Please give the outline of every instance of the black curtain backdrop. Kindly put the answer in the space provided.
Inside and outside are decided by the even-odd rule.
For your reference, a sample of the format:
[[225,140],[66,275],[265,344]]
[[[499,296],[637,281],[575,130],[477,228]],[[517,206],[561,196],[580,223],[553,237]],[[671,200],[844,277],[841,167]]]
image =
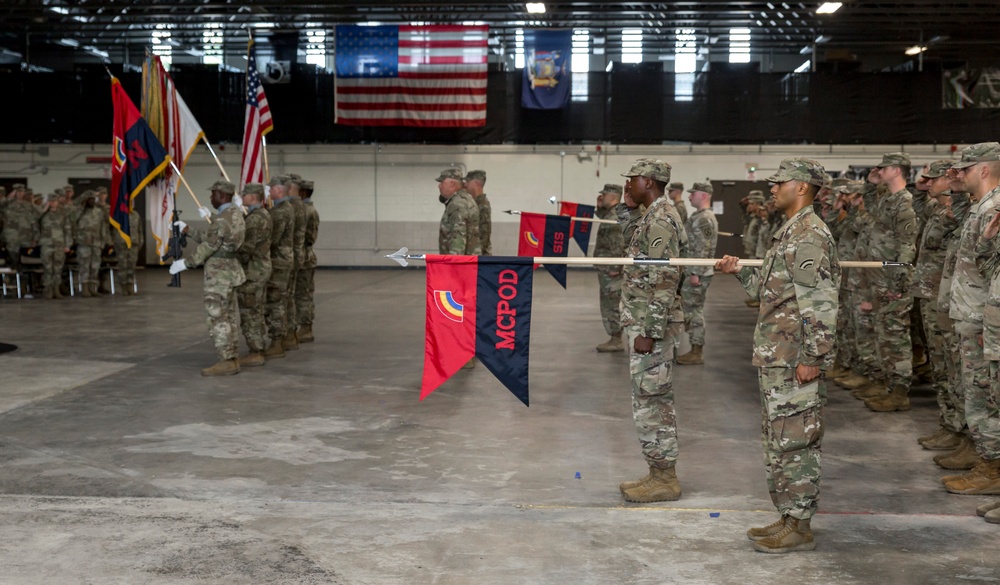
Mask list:
[[[562,111],[525,110],[520,107],[521,72],[489,72],[487,125],[476,129],[427,129],[342,126],[334,123],[334,76],[310,65],[295,64],[290,83],[265,85],[276,128],[268,137],[270,143],[309,144],[339,143],[548,144],[608,142],[618,144],[653,144],[677,142],[730,144],[804,143],[827,144],[857,144],[970,143],[1000,139],[1000,109],[942,110],[940,73],[867,73],[761,74],[754,71],[720,71],[698,74],[692,101],[674,100],[674,74],[659,71],[659,64],[616,65],[613,71],[588,74],[589,95],[585,101],[573,101]],[[108,143],[111,136],[110,83],[103,67],[81,67],[72,73],[0,73],[0,103],[7,114],[2,143]],[[214,143],[241,144],[244,118],[243,73],[220,72],[215,66],[183,65],[171,72],[186,102]],[[137,105],[140,97],[141,74],[115,72]]]

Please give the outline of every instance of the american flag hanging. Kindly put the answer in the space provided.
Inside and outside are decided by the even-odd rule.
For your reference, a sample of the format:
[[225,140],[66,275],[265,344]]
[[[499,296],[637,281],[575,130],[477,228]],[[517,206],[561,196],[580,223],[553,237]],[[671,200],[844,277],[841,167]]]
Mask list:
[[262,137],[273,129],[272,119],[264,90],[261,84],[256,61],[254,47],[254,41],[250,39],[248,49],[246,82],[247,100],[243,146],[243,155],[240,179],[240,188],[249,183],[264,183],[264,166]]
[[361,26],[344,25],[336,27],[336,122],[344,125],[439,127],[484,127],[486,120],[487,56],[488,26],[451,25]]

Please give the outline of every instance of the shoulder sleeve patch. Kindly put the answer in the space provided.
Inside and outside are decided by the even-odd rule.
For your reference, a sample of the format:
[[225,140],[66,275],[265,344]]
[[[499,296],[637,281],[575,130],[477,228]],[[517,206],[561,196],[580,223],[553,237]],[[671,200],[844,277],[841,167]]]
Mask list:
[[648,256],[655,259],[667,257],[668,252],[667,247],[670,241],[673,236],[667,227],[658,222],[654,222],[650,227],[649,236],[649,245]]
[[819,280],[819,269],[823,259],[824,252],[821,246],[811,242],[805,242],[797,246],[794,257],[794,263],[792,269],[793,282],[802,286],[815,287]]
[[907,208],[900,211],[896,218],[896,225],[898,233],[904,235],[909,235],[918,232],[918,224],[915,212],[911,208]]

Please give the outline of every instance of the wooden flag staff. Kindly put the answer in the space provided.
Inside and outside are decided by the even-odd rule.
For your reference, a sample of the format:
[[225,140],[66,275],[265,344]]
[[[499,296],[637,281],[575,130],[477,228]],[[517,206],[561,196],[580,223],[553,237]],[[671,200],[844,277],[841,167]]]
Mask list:
[[[204,208],[200,202],[192,189],[182,174],[180,170],[171,159],[170,164],[174,171],[177,175],[194,200],[199,208]],[[210,217],[205,217],[206,221],[210,224],[212,223]]]

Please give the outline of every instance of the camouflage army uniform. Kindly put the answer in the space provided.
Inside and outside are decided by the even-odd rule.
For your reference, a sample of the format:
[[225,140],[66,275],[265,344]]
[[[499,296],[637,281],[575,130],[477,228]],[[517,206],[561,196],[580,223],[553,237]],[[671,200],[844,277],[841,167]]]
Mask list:
[[110,225],[108,217],[100,206],[95,205],[92,207],[83,209],[76,223],[76,234],[77,253],[80,275],[80,282],[84,287],[92,286],[95,293],[99,282],[99,276],[103,250],[110,241]]
[[622,228],[623,240],[626,246],[630,243],[640,220],[645,214],[646,210],[645,206],[641,205],[636,208],[630,208],[622,202],[616,206],[615,211],[619,224]]
[[244,239],[236,254],[245,275],[245,282],[236,288],[241,330],[251,353],[260,353],[266,349],[268,332],[265,317],[266,287],[271,275],[271,216],[261,204],[248,207],[248,213],[244,220],[245,228]]
[[266,298],[265,317],[271,342],[280,344],[287,334],[287,301],[285,297],[287,293],[294,263],[294,248],[293,244],[295,216],[294,207],[290,201],[291,195],[275,199],[269,213],[272,221],[271,243],[270,252],[272,270],[266,286]]
[[479,255],[481,251],[479,236],[479,229],[480,213],[475,201],[467,191],[461,189],[444,202],[445,208],[440,224],[439,237],[439,253],[445,255]]
[[111,231],[119,275],[119,284],[124,294],[129,294],[134,290],[135,272],[140,252],[144,251],[144,227],[142,219],[137,211],[133,209],[129,213],[129,221],[131,246],[127,244],[117,229]]
[[286,294],[286,335],[290,335],[296,332],[299,326],[296,301],[297,297],[296,288],[299,278],[299,272],[304,268],[306,251],[305,250],[306,224],[306,207],[299,196],[291,195],[289,201],[294,212],[293,237],[293,265],[289,277],[288,288]]
[[[804,207],[788,220],[775,234],[775,245],[768,251],[761,268],[743,268],[737,275],[749,295],[760,300],[759,316],[755,330],[753,364],[758,367],[763,419],[762,438],[766,457],[765,466],[769,491],[773,502],[782,515],[802,520],[811,518],[817,509],[821,471],[821,440],[824,433],[822,411],[826,398],[824,380],[820,377],[802,386],[796,381],[795,370],[800,365],[827,368],[833,364],[837,317],[840,270],[835,243],[828,228],[810,207]],[[777,182],[796,179],[809,169],[819,167],[818,163],[793,159],[783,162],[778,174],[767,180]]]
[[43,270],[43,285],[46,291],[46,298],[51,290],[58,297],[58,289],[62,281],[62,274],[65,262],[65,248],[72,247],[72,225],[68,214],[63,208],[43,212],[39,221],[40,236],[39,240]]
[[768,213],[767,219],[761,219],[761,225],[758,234],[758,239],[755,254],[755,258],[763,258],[772,246],[774,241],[774,236],[777,230],[783,225],[782,216],[776,212]]
[[[1000,395],[1000,237],[995,236],[991,239],[979,238],[976,249],[976,261],[980,271],[988,282],[987,294],[982,317],[982,338],[983,358],[988,361],[990,390],[982,393],[974,393],[972,397],[966,396],[966,415],[979,452],[984,459],[991,461],[1000,460],[1000,403],[998,399]],[[995,205],[988,213],[980,216],[983,228],[1000,211],[1000,205]],[[1000,192],[999,186],[994,193]]]
[[[853,291],[849,298],[841,302],[841,310],[851,313],[848,319],[853,323],[853,329],[850,333],[855,360],[849,364],[853,371],[869,379],[875,379],[881,372],[881,361],[878,355],[875,326],[875,311],[864,311],[861,307],[862,303],[871,303],[874,307],[874,298],[869,279],[871,269],[850,269],[842,279],[848,281],[848,288]],[[851,228],[856,233],[853,260],[868,259],[871,235],[875,220],[866,209],[858,209]]]
[[237,250],[242,246],[245,236],[245,223],[241,210],[230,202],[220,206],[207,230],[195,232],[191,237],[197,243],[189,267],[204,265],[204,304],[206,309],[209,333],[221,361],[237,359],[239,338],[238,313],[235,290],[247,279],[237,257]]
[[[912,277],[912,267],[890,267],[869,271],[868,278],[872,291],[878,351],[881,362],[881,371],[878,377],[894,395],[907,396],[910,387],[912,372],[912,349],[910,335],[910,316],[913,300],[909,290]],[[863,195],[866,206],[874,220],[866,260],[913,263],[916,255],[917,222],[912,206],[912,195],[904,189],[888,195],[882,194],[875,184],[867,183]]]
[[[705,329],[704,318],[704,308],[707,292],[714,274],[714,268],[709,267],[686,267],[688,278],[684,279],[681,290],[685,327],[689,334],[689,343],[693,346],[704,346]],[[688,257],[701,258],[714,258],[718,239],[718,222],[711,208],[697,210],[690,215],[685,225],[688,241]],[[700,281],[699,285],[691,284],[689,276],[697,275]]]
[[39,212],[32,203],[22,200],[14,200],[9,203],[4,210],[4,230],[3,235],[5,247],[8,251],[9,259],[13,268],[18,269],[20,265],[20,248],[29,247],[38,242],[39,234]]
[[315,289],[314,278],[317,265],[317,258],[314,247],[317,240],[320,218],[312,199],[303,199],[306,213],[306,226],[304,244],[305,250],[302,268],[297,272],[296,295],[297,322],[300,328],[307,328],[311,331],[315,313],[314,295]]
[[[671,198],[671,204],[681,220],[682,227],[688,220],[688,211],[684,203],[682,195],[679,199],[675,201]],[[684,191],[684,184],[680,182],[676,182],[669,184],[668,189],[672,191],[675,190]],[[630,241],[629,239],[625,239],[626,243]]]
[[944,242],[945,256],[943,261],[942,276],[937,298],[939,326],[944,336],[945,358],[945,367],[948,381],[945,387],[948,393],[948,399],[944,405],[938,405],[942,408],[941,421],[942,426],[956,433],[969,434],[966,421],[960,337],[955,328],[956,322],[950,317],[951,299],[951,292],[963,227],[969,216],[972,205],[967,192],[952,192],[951,197],[950,213],[946,213]]
[[[600,306],[601,317],[606,331],[611,337],[620,336],[622,328],[620,308],[622,281],[622,266],[597,266],[599,284]],[[599,224],[593,257],[612,257],[619,258],[623,256],[625,249],[625,243],[621,225]],[[614,210],[599,207],[595,211],[595,215],[601,219],[616,219],[616,214]]]
[[491,236],[492,232],[491,205],[485,193],[474,198],[479,210],[479,238],[481,250],[481,255],[488,256],[492,256],[492,249]]
[[[684,269],[670,266],[632,266],[624,266],[621,305],[622,324],[628,334],[633,414],[643,454],[651,468],[668,469],[675,465],[678,454],[676,419],[673,396],[672,375],[676,348],[683,333],[683,315],[679,290]],[[680,217],[668,198],[660,197],[654,201],[639,220],[628,247],[628,257],[668,258],[681,257],[686,247],[686,237]],[[633,351],[635,340],[639,335],[654,339],[652,352],[644,355]]]
[[959,336],[962,361],[962,382],[966,412],[966,421],[980,456],[991,460],[1000,457],[1000,448],[993,444],[989,436],[990,412],[996,413],[996,404],[992,406],[990,364],[980,343],[980,336],[985,341],[984,316],[991,284],[978,260],[977,254],[986,224],[1000,207],[1000,186],[985,195],[971,207],[968,218],[963,225],[951,287],[950,316],[955,322],[955,331]]

